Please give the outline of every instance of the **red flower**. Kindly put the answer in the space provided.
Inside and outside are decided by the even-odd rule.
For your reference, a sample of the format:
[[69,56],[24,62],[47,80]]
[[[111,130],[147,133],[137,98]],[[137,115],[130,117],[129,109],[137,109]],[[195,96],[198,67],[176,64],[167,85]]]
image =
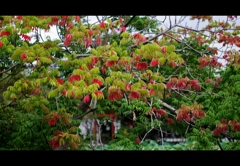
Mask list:
[[4,47],[3,46],[3,42],[1,40],[0,42],[0,48]]
[[148,65],[146,62],[137,62],[136,65],[137,70],[143,70],[143,71],[147,69]]
[[63,85],[64,83],[64,81],[62,79],[58,78],[55,79],[57,80],[59,84]]
[[86,95],[83,100],[84,103],[88,103],[90,100],[90,95]]
[[96,83],[99,85],[100,88],[103,84],[102,81],[98,79],[94,78],[92,82],[93,83],[91,84]]
[[27,57],[25,53],[24,53],[20,55],[20,59],[23,60],[27,58]]
[[141,96],[139,92],[135,91],[131,91],[129,95],[128,96],[129,100],[130,98],[135,99],[139,99]]
[[0,34],[0,36],[9,36],[10,34],[10,32],[6,31],[2,31]]
[[101,28],[104,28],[105,27],[105,23],[103,22],[101,22],[100,25]]
[[151,67],[153,67],[157,65],[158,65],[158,60],[156,59],[154,60],[152,60],[150,64]]
[[81,77],[80,75],[72,75],[68,77],[68,81],[72,83],[72,82],[77,81],[78,81],[82,78]]

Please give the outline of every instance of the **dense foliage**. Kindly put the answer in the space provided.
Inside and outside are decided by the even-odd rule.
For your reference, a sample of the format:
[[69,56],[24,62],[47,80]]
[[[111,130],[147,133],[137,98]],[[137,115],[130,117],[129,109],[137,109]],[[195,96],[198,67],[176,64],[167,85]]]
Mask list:
[[[237,24],[237,16],[226,16],[220,21],[211,16],[165,17],[161,20],[154,16],[96,16],[97,22],[93,23],[89,22],[88,16],[0,16],[0,133],[1,149],[18,149],[41,150],[64,149],[104,149],[100,139],[101,146],[94,146],[91,141],[97,137],[92,134],[84,140],[80,132],[79,125],[83,119],[92,118],[101,119],[100,124],[102,124],[106,114],[117,114],[122,121],[130,120],[133,125],[133,129],[124,124],[105,149],[132,149],[144,150],[147,145],[145,140],[152,132],[156,131],[160,132],[161,144],[155,148],[161,150],[172,149],[163,142],[165,132],[172,131],[185,137],[189,140],[189,144],[179,144],[172,148],[178,150],[233,150],[240,149],[240,121],[239,112],[240,75],[239,66],[240,28]],[[49,37],[43,40],[41,33],[49,31],[51,27],[55,27],[60,39],[53,40]],[[188,27],[184,24],[186,21],[196,23],[197,28]],[[222,140],[228,140],[223,145]]]

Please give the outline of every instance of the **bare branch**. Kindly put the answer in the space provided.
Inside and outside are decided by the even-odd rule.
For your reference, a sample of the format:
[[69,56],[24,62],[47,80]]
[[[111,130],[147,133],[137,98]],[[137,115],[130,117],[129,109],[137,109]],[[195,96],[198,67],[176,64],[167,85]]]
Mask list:
[[169,18],[170,25],[169,29],[171,29],[172,26],[171,17],[170,15]]
[[91,55],[92,54],[76,54],[77,59],[79,57],[87,57]]
[[96,17],[99,23],[101,22],[98,16],[96,14]]
[[16,64],[9,68],[1,72],[0,73],[0,74],[8,72],[10,70],[19,64],[20,63],[16,63]]
[[143,138],[140,143],[141,144],[144,140],[147,135],[154,129],[152,128],[146,132]]
[[186,27],[179,25],[175,25],[181,28],[193,31],[198,33],[204,36],[209,37],[209,36],[203,33],[199,30],[194,29]]
[[127,22],[122,26],[127,27],[136,16],[137,15],[133,15],[128,22]]
[[176,111],[175,113],[176,109],[175,108],[166,103],[159,99],[160,103],[161,102],[163,106],[169,109],[172,113],[176,114]]
[[[186,43],[182,41],[181,41],[178,39],[174,37],[167,34],[164,34],[167,36],[181,43],[183,43],[187,46],[192,50],[201,55],[204,53],[197,51],[199,50],[196,50]],[[175,50],[176,52],[178,51],[176,50]]]

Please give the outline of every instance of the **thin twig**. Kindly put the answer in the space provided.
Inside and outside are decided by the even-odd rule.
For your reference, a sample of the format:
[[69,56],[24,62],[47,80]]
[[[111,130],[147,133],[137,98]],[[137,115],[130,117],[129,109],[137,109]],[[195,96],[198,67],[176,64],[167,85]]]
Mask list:
[[16,63],[16,64],[9,68],[1,72],[0,73],[1,74],[6,72],[10,70],[19,64],[20,63]]

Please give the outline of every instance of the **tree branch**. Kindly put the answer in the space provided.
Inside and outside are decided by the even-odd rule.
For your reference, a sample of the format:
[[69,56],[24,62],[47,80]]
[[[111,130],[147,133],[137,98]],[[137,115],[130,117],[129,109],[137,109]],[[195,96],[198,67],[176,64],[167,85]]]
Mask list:
[[127,27],[136,16],[137,15],[133,15],[128,22],[123,25],[125,27]]
[[20,63],[16,63],[16,64],[9,68],[1,72],[0,73],[1,74],[7,72],[19,64]]

